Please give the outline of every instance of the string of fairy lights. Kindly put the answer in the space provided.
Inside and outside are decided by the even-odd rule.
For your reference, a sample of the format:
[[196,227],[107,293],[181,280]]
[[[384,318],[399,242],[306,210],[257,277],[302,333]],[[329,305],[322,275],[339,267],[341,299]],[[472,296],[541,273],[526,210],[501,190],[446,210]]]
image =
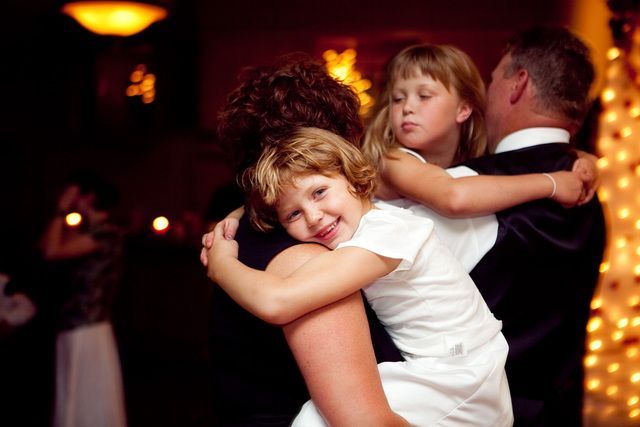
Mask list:
[[640,186],[640,152],[638,144],[640,133],[640,78],[630,71],[634,62],[640,65],[640,56],[635,49],[627,50],[614,47],[607,52],[608,64],[605,79],[605,85],[600,96],[602,111],[599,118],[599,133],[597,143],[599,158],[597,164],[601,174],[601,183],[598,194],[605,208],[608,226],[608,247],[601,268],[600,286],[591,304],[592,314],[588,326],[587,354],[584,361],[586,369],[586,417],[604,425],[610,425],[610,419],[616,419],[616,423],[626,422],[630,425],[637,425],[640,420]]

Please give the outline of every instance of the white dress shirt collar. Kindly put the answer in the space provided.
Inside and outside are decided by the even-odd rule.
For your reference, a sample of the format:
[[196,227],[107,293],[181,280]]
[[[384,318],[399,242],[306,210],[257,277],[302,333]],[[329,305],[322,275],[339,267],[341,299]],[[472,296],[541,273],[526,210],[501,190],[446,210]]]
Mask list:
[[519,130],[508,135],[497,144],[495,152],[496,154],[549,143],[569,143],[570,137],[569,132],[561,128],[538,127]]

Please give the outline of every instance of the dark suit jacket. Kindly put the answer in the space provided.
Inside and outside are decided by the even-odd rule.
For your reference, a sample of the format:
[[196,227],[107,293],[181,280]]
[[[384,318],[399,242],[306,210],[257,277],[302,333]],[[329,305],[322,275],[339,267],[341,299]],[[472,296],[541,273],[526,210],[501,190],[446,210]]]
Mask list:
[[[551,200],[541,200],[524,204],[498,213],[499,229],[496,243],[470,274],[495,316],[503,322],[503,333],[510,346],[506,369],[512,396],[516,426],[576,426],[581,424],[583,369],[582,361],[585,351],[586,327],[590,311],[590,303],[597,281],[605,243],[605,225],[600,202],[595,198],[586,205],[567,210]],[[465,164],[481,174],[506,175],[571,170],[575,155],[566,144],[553,144],[541,145],[471,160]]]
[[[286,342],[281,328],[266,323],[248,313],[227,296],[220,287],[215,286],[212,298],[210,339],[213,385],[213,414],[216,426],[271,426],[288,426],[309,396],[304,382]],[[239,243],[239,259],[251,267],[264,270],[272,259],[284,249],[299,243],[291,238],[280,228],[270,233],[259,233],[251,228],[245,216],[241,221],[236,238]],[[365,301],[370,323],[372,338],[378,361],[394,361],[402,359],[390,338]]]

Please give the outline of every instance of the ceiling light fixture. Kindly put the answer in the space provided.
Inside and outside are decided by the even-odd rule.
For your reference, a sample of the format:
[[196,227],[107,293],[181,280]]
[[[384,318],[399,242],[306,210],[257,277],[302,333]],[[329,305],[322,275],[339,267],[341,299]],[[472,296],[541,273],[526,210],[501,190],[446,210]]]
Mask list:
[[65,4],[62,8],[62,12],[72,17],[86,29],[100,35],[130,36],[142,31],[152,24],[165,18],[168,14],[166,8],[148,3],[131,1],[74,1]]

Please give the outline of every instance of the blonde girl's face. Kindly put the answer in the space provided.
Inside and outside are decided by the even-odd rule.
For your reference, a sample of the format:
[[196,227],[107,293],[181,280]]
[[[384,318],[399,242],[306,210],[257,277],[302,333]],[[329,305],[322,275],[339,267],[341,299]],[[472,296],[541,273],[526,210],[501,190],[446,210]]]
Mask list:
[[327,176],[319,174],[311,174],[297,177],[291,185],[287,185],[279,196],[276,206],[279,221],[288,233],[299,241],[319,243],[331,249],[335,249],[338,244],[351,239],[359,224],[361,218],[370,208],[370,203],[356,196],[350,191],[351,185],[342,175],[335,175]]
[[390,110],[392,129],[398,142],[404,146],[418,152],[428,160],[434,158],[447,157],[447,153],[451,153],[451,162],[459,144],[461,124],[470,116],[472,111],[468,104],[461,100],[453,88],[449,91],[441,82],[417,72],[410,78],[399,78],[392,87]]

